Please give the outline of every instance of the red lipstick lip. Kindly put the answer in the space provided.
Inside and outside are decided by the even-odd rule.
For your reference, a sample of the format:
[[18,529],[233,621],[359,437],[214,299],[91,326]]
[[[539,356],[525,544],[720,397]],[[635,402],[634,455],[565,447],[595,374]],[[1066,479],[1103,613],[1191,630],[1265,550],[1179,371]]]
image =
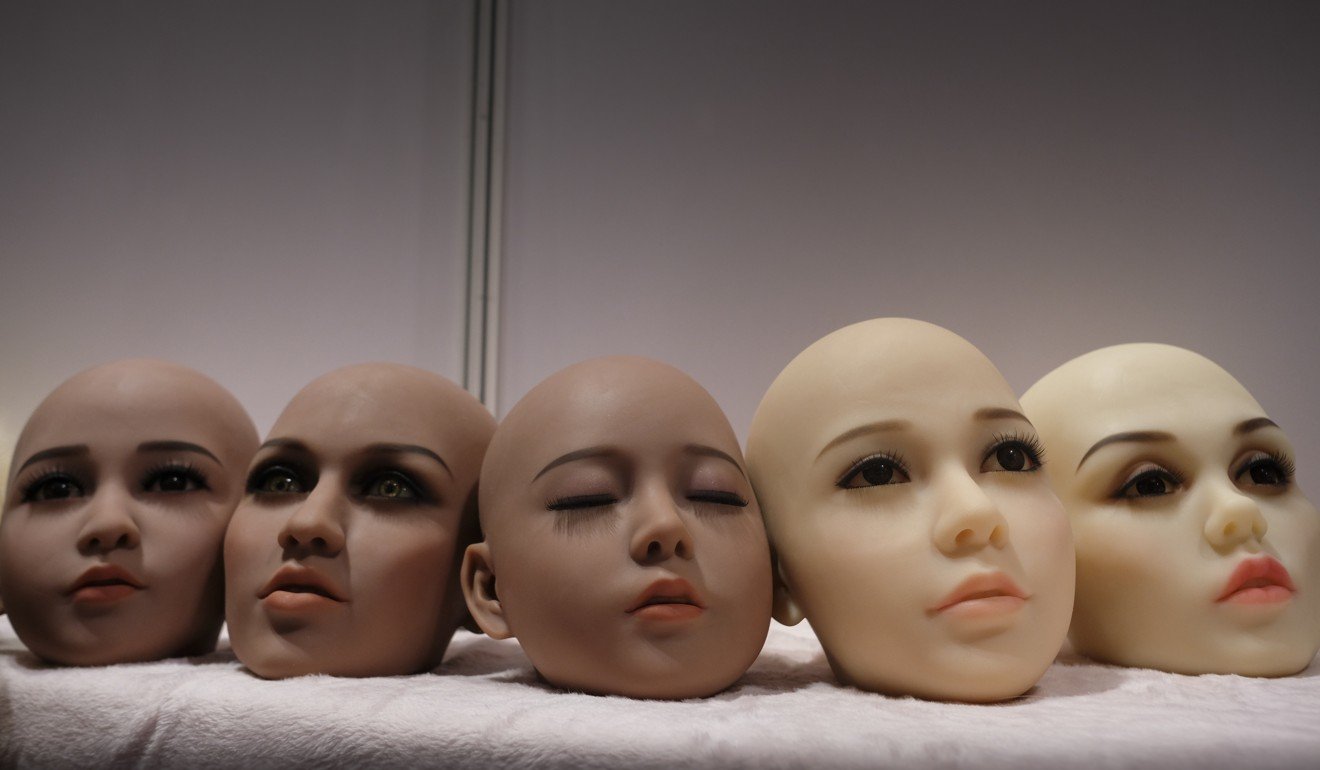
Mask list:
[[1231,600],[1240,592],[1255,588],[1278,587],[1287,590],[1288,594],[1295,593],[1296,589],[1286,568],[1277,560],[1268,556],[1244,559],[1232,572],[1223,589],[1215,601],[1222,602]]
[[257,594],[258,600],[263,600],[277,591],[287,591],[297,593],[314,593],[338,602],[346,602],[347,600],[342,591],[328,578],[316,571],[307,567],[287,565],[280,568]]
[[85,588],[101,586],[126,585],[139,590],[146,588],[146,584],[128,570],[113,564],[99,564],[86,570],[79,576],[65,594],[72,595]]
[[625,612],[631,614],[649,606],[668,604],[690,605],[703,610],[706,606],[695,589],[687,580],[679,578],[670,578],[655,580],[643,590]]
[[996,571],[976,574],[962,581],[952,591],[930,608],[929,612],[938,614],[965,602],[980,599],[1010,597],[1026,601],[1030,595],[1005,573]]

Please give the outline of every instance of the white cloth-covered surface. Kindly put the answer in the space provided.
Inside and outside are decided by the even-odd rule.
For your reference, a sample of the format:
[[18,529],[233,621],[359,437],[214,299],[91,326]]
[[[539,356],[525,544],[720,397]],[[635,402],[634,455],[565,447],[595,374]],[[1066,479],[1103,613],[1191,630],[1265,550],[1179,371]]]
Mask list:
[[459,632],[441,669],[423,675],[359,680],[313,677],[274,682],[259,680],[241,667],[227,649],[200,658],[83,669],[44,666],[21,647],[6,619],[0,619],[0,766],[275,766],[332,764],[482,766],[492,765],[663,766],[1063,767],[1320,768],[1320,663],[1293,677],[1272,680],[1225,676],[1190,677],[1097,665],[1065,653],[1037,686],[1023,698],[992,706],[937,703],[865,693],[836,685],[809,628],[773,626],[761,659],[733,689],[710,699],[680,702],[649,702],[555,691],[539,681],[516,644]]

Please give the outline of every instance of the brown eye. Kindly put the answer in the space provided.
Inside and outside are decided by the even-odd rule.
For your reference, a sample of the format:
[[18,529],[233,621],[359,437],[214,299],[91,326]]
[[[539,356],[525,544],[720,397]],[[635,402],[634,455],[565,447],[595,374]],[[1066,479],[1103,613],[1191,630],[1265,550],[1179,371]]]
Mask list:
[[999,437],[983,457],[981,472],[1029,472],[1037,470],[1042,464],[1042,450],[1038,440],[1033,437],[1010,437]]
[[854,464],[840,479],[836,484],[843,488],[860,488],[907,483],[910,479],[899,458],[885,455],[876,455],[862,459]]
[[84,489],[73,477],[63,473],[53,473],[41,477],[27,486],[22,495],[23,502],[40,502],[83,497],[85,493]]
[[181,493],[207,489],[206,479],[195,469],[182,466],[169,466],[152,472],[143,480],[143,489],[148,492],[165,493]]
[[1116,496],[1120,498],[1142,498],[1157,497],[1172,494],[1182,482],[1179,478],[1169,471],[1162,468],[1155,467],[1141,472],[1133,476],[1121,487]]
[[1258,451],[1251,454],[1233,475],[1239,485],[1283,488],[1290,484],[1294,474],[1294,467],[1290,459],[1281,454],[1267,454]]

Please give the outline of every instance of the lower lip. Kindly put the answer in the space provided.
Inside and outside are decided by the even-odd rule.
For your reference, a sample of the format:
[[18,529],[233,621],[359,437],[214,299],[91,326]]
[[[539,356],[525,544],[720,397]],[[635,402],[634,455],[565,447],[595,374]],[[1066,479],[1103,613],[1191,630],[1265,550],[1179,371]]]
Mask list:
[[342,603],[323,595],[311,592],[297,592],[278,590],[271,593],[262,600],[262,604],[268,609],[286,612],[306,612],[326,609]]
[[1221,601],[1226,603],[1250,605],[1267,604],[1277,604],[1286,602],[1292,598],[1292,591],[1282,586],[1276,585],[1242,588]]
[[1025,604],[1025,600],[1019,597],[1006,595],[965,600],[944,608],[940,613],[949,616],[969,619],[1001,616],[1017,611]]
[[123,583],[103,585],[91,585],[80,588],[73,592],[72,597],[73,602],[79,604],[101,604],[115,602],[130,596],[140,589],[131,585]]
[[634,610],[631,614],[635,617],[646,620],[671,622],[695,619],[702,614],[703,609],[695,605],[676,603],[650,604]]

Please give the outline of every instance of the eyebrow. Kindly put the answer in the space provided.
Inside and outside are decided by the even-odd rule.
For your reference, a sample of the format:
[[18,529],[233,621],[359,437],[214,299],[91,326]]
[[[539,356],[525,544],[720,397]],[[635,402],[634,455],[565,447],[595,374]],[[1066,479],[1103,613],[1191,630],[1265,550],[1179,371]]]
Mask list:
[[223,467],[223,464],[217,456],[202,446],[190,442],[171,440],[146,441],[138,445],[137,452],[166,451],[180,451],[201,454],[210,458]]
[[578,460],[596,457],[616,456],[618,451],[606,446],[595,446],[569,452],[553,460],[545,466],[532,478],[533,482],[550,470],[561,465]]
[[393,443],[378,443],[367,446],[363,452],[372,454],[385,453],[404,453],[420,455],[432,459],[445,469],[450,476],[454,476],[452,470],[439,454],[423,446],[411,444]]
[[1278,428],[1279,426],[1273,421],[1265,417],[1259,417],[1246,420],[1235,426],[1232,432],[1235,436],[1241,435],[1265,428],[1270,427]]
[[1174,435],[1163,431],[1133,431],[1114,434],[1104,438],[1095,443],[1083,456],[1077,465],[1078,469],[1093,454],[1099,449],[1109,444],[1124,442],[1158,442],[1174,440]]
[[84,456],[90,453],[89,445],[84,444],[54,447],[36,452],[20,465],[16,473],[21,471],[32,464],[47,459],[80,456]]
[[706,456],[725,460],[736,468],[743,473],[743,467],[730,455],[716,448],[710,446],[698,444],[686,444],[683,448],[686,453],[702,456]]
[[860,436],[874,433],[898,431],[909,429],[911,425],[910,421],[899,419],[892,419],[865,424],[846,431],[827,443],[820,451],[817,456],[817,460],[831,449],[838,445]]
[[981,420],[1006,419],[1017,419],[1026,422],[1031,425],[1030,421],[1025,415],[1018,411],[1009,408],[997,407],[986,407],[978,410],[973,414],[974,419]]

